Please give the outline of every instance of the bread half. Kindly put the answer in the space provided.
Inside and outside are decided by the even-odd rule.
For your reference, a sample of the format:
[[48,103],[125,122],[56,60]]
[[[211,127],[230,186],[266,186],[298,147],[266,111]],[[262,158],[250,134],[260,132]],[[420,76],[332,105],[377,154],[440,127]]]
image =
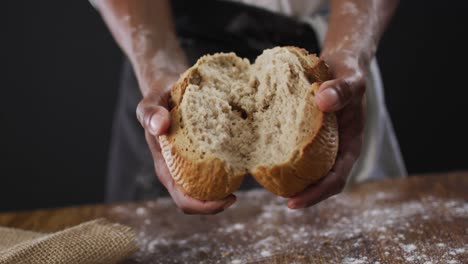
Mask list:
[[264,187],[275,194],[286,197],[293,196],[326,175],[333,165],[337,154],[338,144],[338,128],[335,115],[321,112],[314,103],[314,96],[321,82],[330,79],[328,68],[322,60],[302,49],[294,47],[278,47],[264,51],[256,60],[254,64],[231,53],[220,53],[204,56],[181,76],[171,93],[171,125],[167,134],[160,136],[162,152],[171,173],[178,187],[190,196],[202,200],[214,200],[221,199],[239,188],[245,175],[250,174]]

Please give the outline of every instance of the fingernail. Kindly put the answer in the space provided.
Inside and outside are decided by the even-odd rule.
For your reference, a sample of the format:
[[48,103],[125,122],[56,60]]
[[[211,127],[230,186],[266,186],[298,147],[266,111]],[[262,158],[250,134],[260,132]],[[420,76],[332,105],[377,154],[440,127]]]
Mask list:
[[149,130],[152,135],[157,136],[158,133],[160,129],[160,119],[156,113],[151,117],[149,124]]
[[304,207],[301,207],[301,206],[297,204],[292,202],[288,202],[288,207],[291,209],[300,209]]
[[329,109],[333,109],[338,103],[339,99],[339,97],[335,89],[331,88],[327,88],[319,93],[318,94],[317,96],[318,100],[322,102],[321,104],[323,108]]
[[236,200],[235,199],[231,199],[223,205],[223,209],[226,209],[232,205]]

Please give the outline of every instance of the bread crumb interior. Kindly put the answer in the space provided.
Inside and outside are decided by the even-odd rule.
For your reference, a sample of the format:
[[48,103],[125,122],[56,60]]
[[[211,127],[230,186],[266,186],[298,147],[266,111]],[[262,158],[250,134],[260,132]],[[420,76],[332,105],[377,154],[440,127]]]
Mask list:
[[204,62],[194,69],[197,78],[191,78],[198,81],[189,84],[186,88],[179,109],[181,116],[180,127],[185,130],[187,136],[192,144],[191,148],[197,149],[201,159],[208,155],[214,155],[224,160],[234,173],[246,173],[256,166],[267,166],[288,161],[294,155],[298,145],[317,128],[312,125],[304,125],[308,122],[315,123],[305,117],[306,94],[311,92],[311,84],[305,73],[305,69],[297,55],[284,48],[273,48],[263,52],[252,65],[247,59],[241,59],[233,53],[222,53],[204,58]]

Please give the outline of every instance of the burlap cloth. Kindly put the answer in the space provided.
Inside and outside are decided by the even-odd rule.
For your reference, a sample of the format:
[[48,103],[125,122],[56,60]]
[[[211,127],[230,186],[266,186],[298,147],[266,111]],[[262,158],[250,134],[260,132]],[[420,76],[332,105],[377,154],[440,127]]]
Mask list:
[[15,264],[22,263],[27,264],[31,263],[38,264],[46,263],[50,264],[61,263],[73,264],[78,263],[116,263],[122,261],[133,253],[136,249],[136,236],[134,231],[129,227],[111,223],[103,219],[97,219],[55,233],[47,234],[39,233],[11,228],[0,227],[0,264]]

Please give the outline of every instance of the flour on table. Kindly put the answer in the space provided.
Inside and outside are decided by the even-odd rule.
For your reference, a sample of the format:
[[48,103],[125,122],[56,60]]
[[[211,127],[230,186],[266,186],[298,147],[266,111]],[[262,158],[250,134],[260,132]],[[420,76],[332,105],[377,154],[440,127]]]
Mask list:
[[[329,199],[315,207],[302,210],[291,210],[286,207],[286,199],[278,198],[263,191],[257,190],[242,194],[233,208],[215,216],[189,216],[175,211],[173,203],[166,199],[148,202],[145,206],[130,210],[116,206],[114,212],[123,218],[128,217],[138,228],[138,238],[139,250],[134,257],[137,262],[152,263],[266,263],[281,259],[286,255],[295,257],[287,260],[291,263],[310,263],[313,256],[321,256],[325,262],[336,263],[330,257],[341,253],[340,263],[358,264],[365,263],[388,263],[388,258],[409,263],[463,263],[462,259],[468,259],[467,245],[455,241],[443,243],[438,236],[424,237],[427,220],[434,219],[434,214],[443,215],[446,223],[457,221],[468,221],[467,201],[459,200],[447,200],[437,197],[429,196],[420,200],[411,200],[399,204],[388,202],[397,198],[401,194],[379,192],[359,198],[345,193]],[[385,252],[377,252],[378,244],[385,245]],[[321,213],[326,208],[328,213],[325,215]]]
[[343,259],[342,263],[345,264],[368,264],[369,262],[367,257],[364,257],[360,258],[347,258]]

